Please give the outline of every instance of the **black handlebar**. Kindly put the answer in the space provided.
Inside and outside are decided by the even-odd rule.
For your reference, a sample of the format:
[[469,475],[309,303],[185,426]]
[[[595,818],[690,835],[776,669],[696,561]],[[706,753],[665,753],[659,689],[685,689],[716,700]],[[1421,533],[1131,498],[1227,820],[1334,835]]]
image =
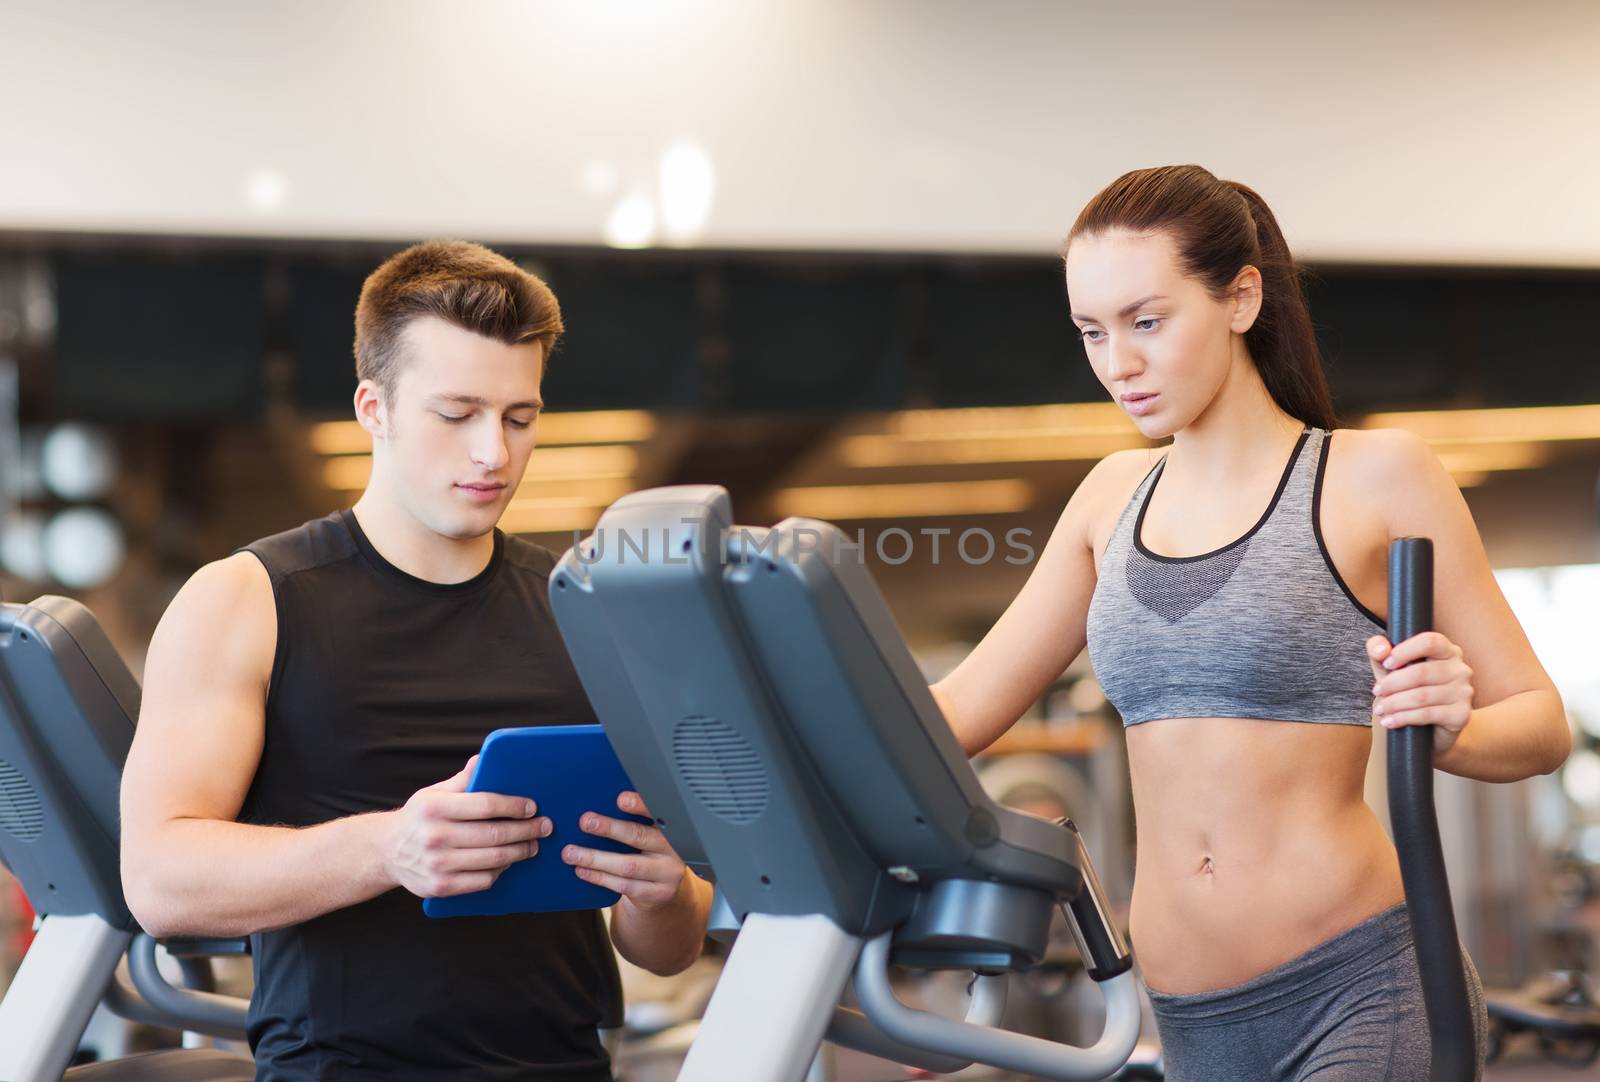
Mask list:
[[[1471,1082],[1476,1076],[1476,1043],[1459,939],[1453,912],[1437,823],[1433,791],[1433,727],[1407,726],[1388,733],[1388,793],[1391,822],[1400,864],[1431,1037],[1433,1082]],[[1433,628],[1433,548],[1429,538],[1412,537],[1395,540],[1389,548],[1389,640],[1395,645]]]

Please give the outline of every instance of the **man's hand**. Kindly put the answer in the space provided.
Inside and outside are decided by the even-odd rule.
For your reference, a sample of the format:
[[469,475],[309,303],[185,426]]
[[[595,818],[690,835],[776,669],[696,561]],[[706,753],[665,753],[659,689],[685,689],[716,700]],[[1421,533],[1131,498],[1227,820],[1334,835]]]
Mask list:
[[392,817],[381,844],[384,871],[395,884],[422,898],[451,896],[487,889],[510,864],[535,855],[540,837],[548,836],[552,828],[548,818],[536,817],[537,807],[531,799],[497,794],[465,791],[478,758],[474,756],[457,775],[416,792],[401,809],[385,814]]
[[[686,867],[658,827],[588,812],[579,822],[585,833],[613,839],[639,850],[637,854],[616,853],[570,845],[564,847],[562,857],[582,879],[617,892],[643,910],[664,908],[677,900],[686,883]],[[620,794],[616,805],[622,812],[653,818],[639,793],[629,791]]]

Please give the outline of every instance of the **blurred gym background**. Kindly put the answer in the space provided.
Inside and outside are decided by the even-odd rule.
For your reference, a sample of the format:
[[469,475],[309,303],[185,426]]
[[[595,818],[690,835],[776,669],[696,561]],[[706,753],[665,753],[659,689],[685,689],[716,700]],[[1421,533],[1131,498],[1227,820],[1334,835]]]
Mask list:
[[[1432,443],[1463,489],[1508,597],[1567,700],[1579,747],[1560,775],[1494,788],[1439,777],[1438,801],[1462,934],[1488,983],[1512,987],[1552,970],[1594,972],[1600,921],[1600,559],[1600,344],[1589,321],[1600,308],[1600,138],[1600,7],[1588,2],[1287,4],[846,2],[411,0],[212,4],[0,1],[0,590],[8,601],[64,592],[91,606],[137,674],[156,619],[192,570],[248,541],[354,501],[368,470],[365,438],[350,420],[352,311],[363,276],[398,246],[432,236],[487,242],[551,282],[570,329],[549,367],[541,447],[502,526],[561,551],[613,500],[636,487],[688,482],[725,484],[742,523],[808,513],[864,532],[866,558],[932,680],[957,664],[1017,592],[1032,564],[1006,558],[1008,535],[1039,549],[1072,489],[1101,455],[1144,442],[1099,388],[1072,334],[1056,250],[1079,206],[1126,168],[1193,160],[1262,192],[1309,272],[1309,296],[1345,425],[1409,427]],[[992,790],[1083,821],[1109,889],[1125,900],[1133,866],[1132,828],[1117,721],[1081,657],[981,766]],[[642,1035],[689,1017],[700,974],[635,994]],[[25,900],[0,886],[0,987],[29,938]],[[1040,1031],[1070,1024],[1071,975],[1036,989]],[[995,555],[957,541],[975,528],[1001,541]]]

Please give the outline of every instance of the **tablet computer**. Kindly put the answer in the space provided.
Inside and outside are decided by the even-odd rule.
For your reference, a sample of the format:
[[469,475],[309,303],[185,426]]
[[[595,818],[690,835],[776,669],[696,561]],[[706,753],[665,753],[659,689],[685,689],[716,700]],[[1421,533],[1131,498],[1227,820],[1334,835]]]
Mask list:
[[637,851],[619,842],[584,832],[578,824],[586,811],[649,824],[649,818],[625,814],[616,807],[619,794],[634,788],[598,724],[500,729],[487,736],[467,790],[528,797],[536,802],[538,815],[552,820],[552,834],[540,840],[536,855],[509,865],[486,891],[423,900],[423,910],[430,917],[490,915],[606,908],[618,902],[620,894],[579,878],[574,867],[561,860],[561,850],[569,843],[600,850],[629,853]]

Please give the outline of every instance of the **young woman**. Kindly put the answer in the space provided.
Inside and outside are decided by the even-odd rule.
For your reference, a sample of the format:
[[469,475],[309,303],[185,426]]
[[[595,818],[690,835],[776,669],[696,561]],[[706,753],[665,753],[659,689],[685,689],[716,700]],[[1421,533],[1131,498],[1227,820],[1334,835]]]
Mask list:
[[[1556,770],[1571,748],[1560,698],[1497,587],[1466,504],[1445,470],[1420,439],[1401,430],[1338,430],[1296,269],[1273,215],[1255,191],[1190,165],[1129,172],[1092,199],[1072,228],[1064,255],[1072,313],[1094,373],[1145,436],[1171,445],[1116,453],[1099,462],[1071,498],[1025,587],[978,647],[933,693],[969,754],[995,741],[1084,647],[1126,730],[1140,846],[1129,928],[1154,1005],[1170,1080],[1426,1080],[1430,1049],[1396,853],[1362,794],[1374,718],[1384,726],[1433,725],[1437,768],[1481,781],[1510,781]],[[1434,539],[1436,630],[1395,645],[1385,639],[1387,544],[1407,534]],[[1465,956],[1482,1050],[1481,985]]]

